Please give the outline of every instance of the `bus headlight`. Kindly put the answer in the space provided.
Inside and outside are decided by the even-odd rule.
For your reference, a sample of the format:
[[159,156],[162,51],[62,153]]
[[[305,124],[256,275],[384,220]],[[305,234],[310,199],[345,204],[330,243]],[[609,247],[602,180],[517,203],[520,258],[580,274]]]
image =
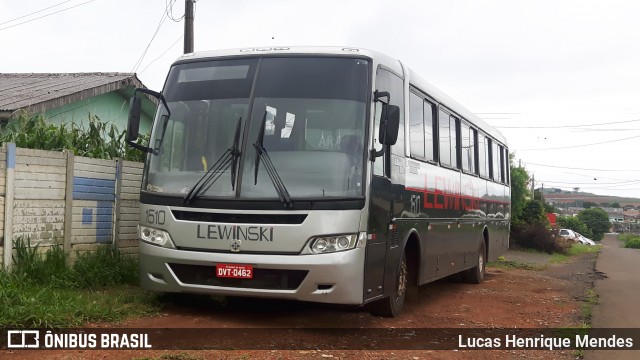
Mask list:
[[138,226],[138,234],[140,239],[145,242],[155,245],[168,248],[175,249],[170,236],[166,231],[153,228],[145,226]]
[[322,236],[311,238],[308,244],[302,252],[302,254],[319,254],[343,251],[355,248],[356,246],[360,247],[363,242],[359,241],[362,236],[355,234],[349,234],[343,235]]

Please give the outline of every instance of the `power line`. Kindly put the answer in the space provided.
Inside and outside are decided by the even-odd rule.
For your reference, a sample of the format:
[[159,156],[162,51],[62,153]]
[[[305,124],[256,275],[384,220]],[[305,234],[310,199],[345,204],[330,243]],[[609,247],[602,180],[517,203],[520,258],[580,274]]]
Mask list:
[[25,15],[0,23],[0,25],[2,25],[21,19],[41,12],[58,6],[71,1],[73,0],[67,0],[65,1],[64,1],[54,5],[48,7],[34,12],[29,13]]
[[640,171],[640,169],[635,169],[637,170],[631,169],[603,169],[585,168],[569,167],[561,166],[557,166],[527,162],[525,163],[528,165],[532,165],[544,167],[557,168],[563,169],[578,170],[600,171],[624,172],[630,171],[632,172],[635,171]]
[[159,56],[153,60],[149,63],[147,65],[143,70],[138,73],[141,74],[153,63],[161,58],[172,48],[185,36],[183,35],[182,35],[171,45]]
[[168,18],[175,22],[180,22],[185,16],[185,14],[184,14],[178,19],[176,19],[173,15],[173,7],[176,1],[176,0],[170,1],[172,0],[165,0],[166,10],[167,8],[167,14]]
[[600,187],[597,185],[612,185],[625,186],[634,185],[640,183],[640,180],[632,180],[619,182],[607,183],[597,183],[591,182],[587,183],[569,182],[556,181],[544,180],[539,180],[536,182],[541,182],[555,184],[579,185],[590,185],[595,188],[596,188]]
[[636,120],[619,121],[615,122],[601,123],[574,125],[549,126],[495,126],[496,128],[509,129],[545,129],[568,128],[576,128],[583,127],[596,126],[616,124],[635,122],[640,122],[640,119],[634,119]]
[[131,71],[133,73],[135,73],[141,64],[149,48],[167,17],[166,7],[163,11],[162,16],[152,37],[139,58],[133,67]]
[[83,3],[78,4],[64,9],[54,12],[38,17],[28,20],[12,25],[1,28],[0,27],[0,31],[3,30],[11,28],[24,24],[40,19],[56,14],[75,8],[95,1],[97,0],[90,0]]
[[622,141],[628,140],[636,138],[640,138],[640,135],[636,136],[626,138],[618,139],[607,141],[595,143],[570,146],[560,147],[548,148],[544,148],[522,149],[517,149],[517,151],[540,151],[553,150],[566,149],[584,147],[604,144]]

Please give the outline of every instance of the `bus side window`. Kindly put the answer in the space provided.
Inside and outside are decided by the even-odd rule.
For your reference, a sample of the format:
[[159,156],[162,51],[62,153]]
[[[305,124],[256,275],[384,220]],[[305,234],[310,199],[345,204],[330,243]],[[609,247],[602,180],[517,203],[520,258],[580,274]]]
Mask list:
[[451,166],[451,157],[450,134],[450,128],[449,114],[441,110],[439,112],[439,146],[440,164]]

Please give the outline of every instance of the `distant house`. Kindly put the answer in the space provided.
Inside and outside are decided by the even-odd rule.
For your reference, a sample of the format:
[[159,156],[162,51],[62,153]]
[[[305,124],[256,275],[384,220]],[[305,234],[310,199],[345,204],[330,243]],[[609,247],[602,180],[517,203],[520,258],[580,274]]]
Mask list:
[[[102,122],[115,124],[119,130],[125,130],[128,120],[129,100],[136,87],[145,87],[140,81],[135,74],[129,73],[0,73],[0,122],[6,122],[22,109],[34,114],[41,113],[50,121],[55,124],[74,122],[86,126],[89,118],[89,114],[98,116]],[[156,108],[156,104],[148,98],[144,96],[143,100],[140,132],[145,134],[149,131]]]

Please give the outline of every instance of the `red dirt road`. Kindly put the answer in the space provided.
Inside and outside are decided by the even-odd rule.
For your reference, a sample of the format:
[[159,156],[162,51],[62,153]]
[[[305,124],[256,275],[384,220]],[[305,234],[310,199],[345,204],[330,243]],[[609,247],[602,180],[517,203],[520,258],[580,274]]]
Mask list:
[[[485,282],[479,286],[451,281],[441,281],[420,287],[417,300],[410,300],[400,318],[390,319],[371,316],[365,309],[296,302],[252,299],[234,300],[229,302],[212,300],[208,298],[183,296],[167,300],[165,310],[158,316],[134,320],[113,326],[131,328],[216,328],[220,329],[277,328],[351,328],[421,328],[552,328],[577,326],[583,324],[582,307],[586,292],[591,288],[597,275],[594,270],[596,254],[583,254],[562,265],[550,265],[544,270],[505,269],[489,267]],[[300,345],[297,350],[252,350],[265,344],[255,344],[256,338],[248,338],[239,330],[230,330],[228,334],[236,334],[248,350],[152,350],[24,351],[0,351],[0,358],[27,359],[169,359],[185,360],[206,359],[306,359],[310,358],[387,359],[467,359],[575,359],[574,351],[478,350],[407,350],[405,346],[395,350],[370,350],[364,337],[356,350],[328,350],[313,346],[319,339],[305,332],[297,333],[291,342]],[[100,327],[112,325],[94,325]]]

